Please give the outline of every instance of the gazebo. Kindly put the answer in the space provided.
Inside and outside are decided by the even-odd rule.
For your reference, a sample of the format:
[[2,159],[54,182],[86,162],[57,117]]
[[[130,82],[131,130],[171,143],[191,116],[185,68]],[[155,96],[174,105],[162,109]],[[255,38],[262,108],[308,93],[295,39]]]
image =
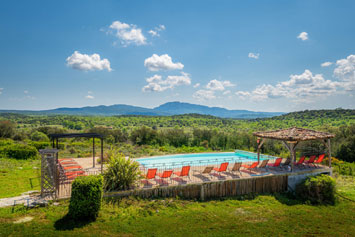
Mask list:
[[52,141],[52,145],[54,149],[55,148],[59,149],[58,142],[59,139],[62,138],[75,138],[79,137],[86,138],[92,138],[93,140],[92,148],[93,150],[93,168],[95,168],[95,138],[96,138],[100,139],[101,143],[101,173],[103,170],[103,142],[104,136],[100,134],[94,133],[68,133],[64,134],[50,134],[49,136]]
[[291,128],[278,130],[254,132],[253,135],[258,138],[258,148],[257,146],[258,163],[260,159],[260,150],[263,144],[265,139],[269,139],[278,140],[282,142],[289,151],[291,159],[291,169],[293,172],[293,167],[296,160],[295,150],[297,146],[301,141],[318,140],[324,143],[326,147],[328,152],[329,162],[329,167],[331,167],[331,146],[330,139],[335,137],[334,134],[307,129],[301,128],[293,127]]

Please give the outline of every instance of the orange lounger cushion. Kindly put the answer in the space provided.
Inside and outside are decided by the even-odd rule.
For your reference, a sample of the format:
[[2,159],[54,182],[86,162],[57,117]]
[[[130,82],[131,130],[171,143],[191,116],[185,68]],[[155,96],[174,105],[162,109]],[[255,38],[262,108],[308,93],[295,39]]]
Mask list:
[[71,166],[63,167],[64,170],[77,169],[82,169],[82,167],[78,165],[76,166]]

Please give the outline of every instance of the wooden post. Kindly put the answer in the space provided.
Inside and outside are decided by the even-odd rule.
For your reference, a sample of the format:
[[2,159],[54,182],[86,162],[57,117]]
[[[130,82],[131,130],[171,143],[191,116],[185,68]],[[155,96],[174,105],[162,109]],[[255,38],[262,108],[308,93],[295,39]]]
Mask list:
[[104,160],[103,153],[103,138],[101,138],[101,175],[103,172],[103,164]]
[[260,150],[264,142],[264,140],[263,139],[259,140],[258,138],[257,142],[258,140],[257,153],[258,163],[260,163]]
[[328,146],[328,150],[329,164],[329,168],[331,168],[331,146],[330,139],[328,139],[327,142]]
[[93,168],[95,168],[95,139],[93,136]]
[[290,145],[291,161],[291,172],[293,172],[294,166],[294,156],[295,158],[294,144],[292,143],[288,144]]

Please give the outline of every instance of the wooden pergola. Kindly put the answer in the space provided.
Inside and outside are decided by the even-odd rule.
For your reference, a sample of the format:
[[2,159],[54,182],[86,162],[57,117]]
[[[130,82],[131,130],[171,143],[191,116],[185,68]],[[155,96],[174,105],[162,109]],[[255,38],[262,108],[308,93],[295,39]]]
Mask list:
[[59,139],[62,138],[74,138],[78,137],[89,138],[93,138],[93,168],[95,168],[95,138],[96,138],[100,139],[101,143],[101,173],[103,170],[103,142],[104,136],[100,134],[94,133],[68,133],[64,134],[50,134],[49,136],[52,141],[52,147],[55,148],[59,149],[58,142]]
[[329,167],[331,167],[331,146],[330,139],[335,137],[334,134],[307,129],[294,127],[280,130],[255,132],[252,134],[258,138],[258,148],[257,146],[258,163],[260,159],[260,150],[263,144],[265,139],[270,139],[277,140],[281,141],[290,152],[291,164],[291,170],[293,171],[294,162],[296,161],[296,157],[295,150],[300,141],[318,140],[324,143],[328,151],[329,163]]

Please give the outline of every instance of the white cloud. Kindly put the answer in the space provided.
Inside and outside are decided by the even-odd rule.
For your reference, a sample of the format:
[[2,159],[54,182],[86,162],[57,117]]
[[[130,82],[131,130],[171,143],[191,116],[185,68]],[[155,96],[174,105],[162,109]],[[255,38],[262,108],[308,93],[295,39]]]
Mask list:
[[146,79],[147,85],[142,88],[143,93],[144,92],[160,92],[164,91],[168,89],[172,89],[178,86],[185,85],[190,85],[191,83],[190,75],[184,72],[181,72],[181,75],[177,76],[170,76],[172,75],[167,76],[165,80],[162,79],[162,76],[158,75],[155,75]]
[[229,81],[221,81],[214,79],[210,81],[206,86],[207,89],[215,91],[221,91],[225,90],[225,87],[231,87],[236,86]]
[[297,38],[302,40],[303,41],[308,40],[308,33],[306,32],[301,32],[297,37]]
[[161,35],[158,33],[164,30],[165,30],[165,26],[163,25],[159,25],[159,26],[154,28],[154,31],[153,29],[147,32],[150,34],[154,37],[158,37]]
[[28,90],[24,90],[24,94],[28,94],[30,92]]
[[340,81],[341,87],[348,91],[355,91],[355,55],[350,55],[345,59],[341,59],[336,61],[336,66],[337,66],[334,70],[334,76],[337,77]]
[[323,67],[328,67],[332,65],[334,63],[330,62],[325,62],[320,65]]
[[223,92],[223,95],[226,95],[231,93],[231,91],[229,90],[227,90]]
[[153,36],[153,37],[157,37],[160,36],[158,32],[153,30],[151,30],[147,32]]
[[3,90],[3,88],[0,88],[0,96],[2,94]]
[[168,54],[164,54],[160,56],[156,54],[153,54],[152,56],[144,60],[144,66],[148,68],[148,70],[152,71],[167,70],[174,70],[178,69],[180,70],[184,68],[184,66],[181,62],[173,63],[171,58]]
[[200,86],[200,83],[196,83],[193,87],[194,88],[196,88]]
[[298,75],[290,75],[290,80],[278,83],[275,85],[265,84],[258,86],[251,92],[247,92],[239,91],[235,93],[242,98],[250,97],[251,99],[256,101],[260,101],[272,98],[288,98],[297,101],[311,101],[317,97],[326,96],[335,93],[339,83],[329,80],[325,80],[321,74],[317,74],[313,75],[311,71],[305,70],[302,74]]
[[101,59],[99,54],[94,54],[90,55],[86,54],[82,54],[77,51],[76,50],[73,54],[66,59],[67,65],[73,68],[74,69],[85,71],[102,70],[106,69],[108,72],[112,71],[109,60],[107,59]]
[[258,53],[253,53],[251,51],[248,55],[249,58],[259,59],[260,54]]
[[84,97],[87,99],[94,99],[95,97],[91,95],[88,95]]
[[124,23],[119,21],[114,21],[109,27],[111,31],[109,32],[112,33],[121,41],[122,45],[126,46],[130,44],[141,45],[145,45],[146,43],[146,37],[143,35],[142,30],[135,25],[131,24]]
[[237,91],[235,94],[240,98],[244,100],[250,96],[250,93],[246,91]]
[[204,90],[202,89],[197,91],[193,94],[193,98],[198,99],[196,100],[202,101],[206,100],[215,99],[216,97],[214,93],[214,91],[208,90]]

